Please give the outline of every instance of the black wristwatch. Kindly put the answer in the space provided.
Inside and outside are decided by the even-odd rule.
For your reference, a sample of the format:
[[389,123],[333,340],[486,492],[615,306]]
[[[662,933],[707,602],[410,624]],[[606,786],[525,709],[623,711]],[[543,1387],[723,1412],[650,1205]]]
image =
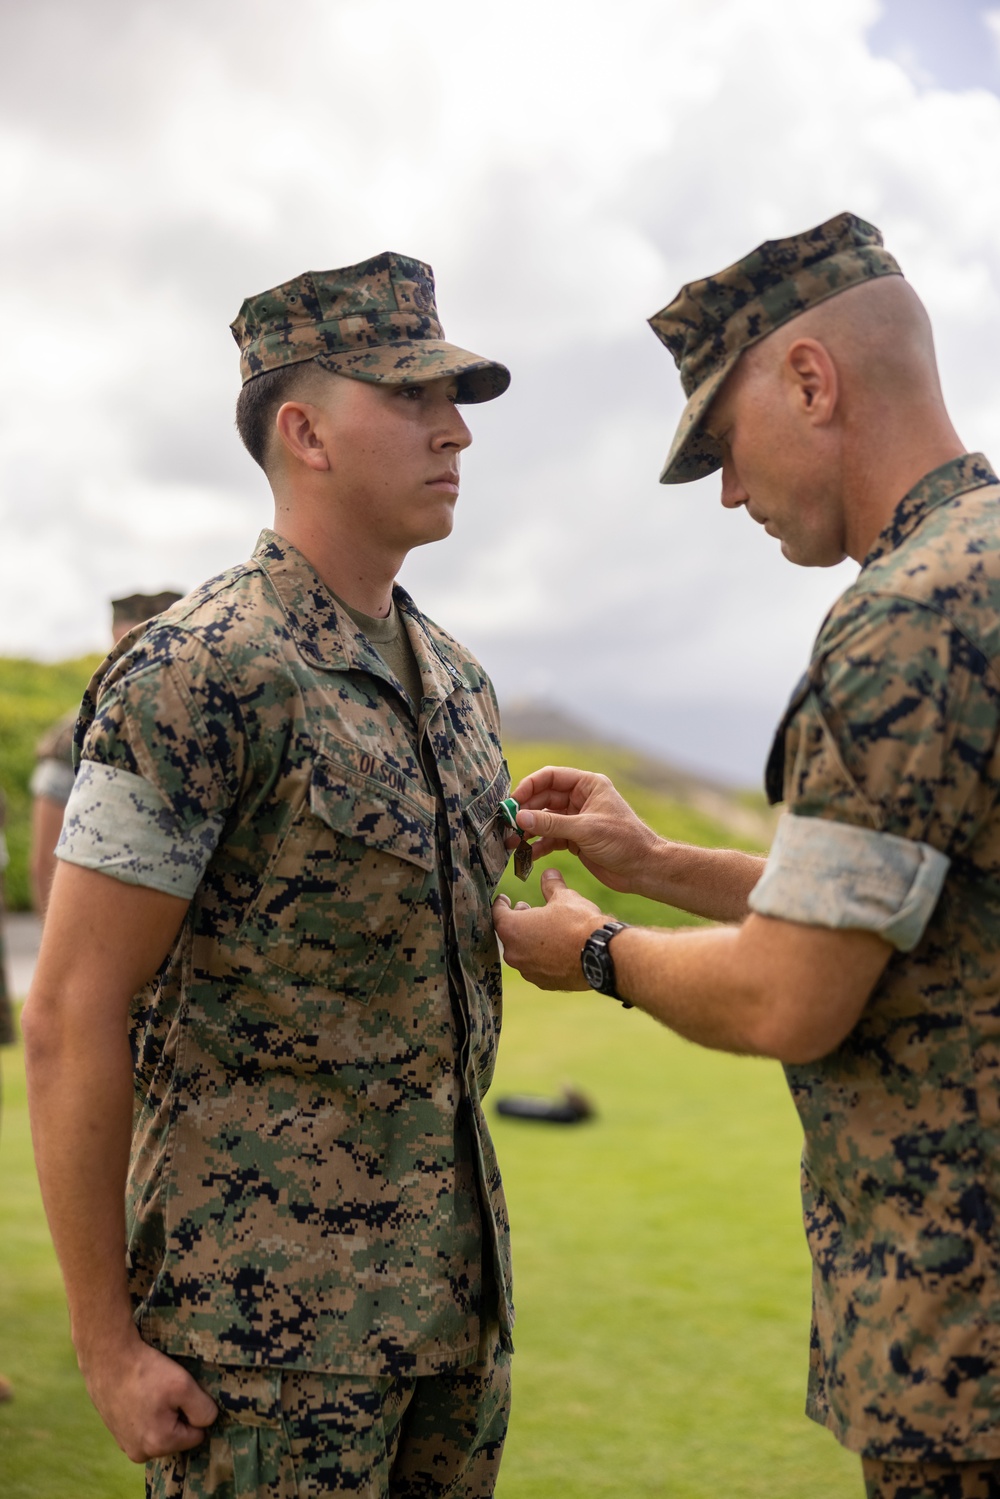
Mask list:
[[605,925],[594,931],[586,941],[581,951],[581,964],[584,976],[591,987],[597,991],[615,998],[626,1008],[634,1007],[631,1002],[622,998],[616,991],[614,963],[609,950],[611,939],[629,924],[609,920]]

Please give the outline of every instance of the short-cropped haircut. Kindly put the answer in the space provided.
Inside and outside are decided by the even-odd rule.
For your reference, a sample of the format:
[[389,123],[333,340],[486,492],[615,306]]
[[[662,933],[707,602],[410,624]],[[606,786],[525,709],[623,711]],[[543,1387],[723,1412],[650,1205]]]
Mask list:
[[274,418],[281,405],[295,397],[305,382],[318,368],[312,360],[298,362],[264,372],[250,379],[242,386],[236,405],[236,424],[241,440],[252,458],[265,470],[268,449],[273,431]]

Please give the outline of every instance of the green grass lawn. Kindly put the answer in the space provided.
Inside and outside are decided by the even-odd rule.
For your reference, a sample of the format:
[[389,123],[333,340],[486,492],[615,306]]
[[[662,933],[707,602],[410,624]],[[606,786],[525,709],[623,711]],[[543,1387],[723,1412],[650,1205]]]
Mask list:
[[808,1345],[809,1269],[798,1201],[799,1126],[778,1065],[700,1052],[638,1014],[593,995],[542,995],[508,971],[506,1027],[495,1091],[556,1092],[569,1080],[594,1098],[598,1120],[569,1128],[495,1119],[493,1127],[508,1190],[514,1234],[517,1321],[516,1398],[499,1499],[591,1499],[645,1495],[685,1499],[857,1499],[862,1490],[858,1461],[802,1415]]
[[[588,1125],[560,1127],[493,1119],[513,1219],[517,1305],[515,1407],[498,1499],[621,1499],[647,1495],[689,1499],[860,1499],[858,1462],[803,1416],[810,1282],[797,1196],[798,1125],[776,1065],[706,1054],[679,1041],[646,1018],[593,995],[543,996],[508,971],[506,1027],[495,1091],[555,1092],[568,1080],[591,1094],[600,1116]],[[42,1217],[30,1156],[20,1052],[1,1052],[6,1101],[0,1148],[0,1366],[16,1383],[16,1402],[0,1408],[0,1496],[12,1499],[139,1499],[142,1477],[117,1450],[89,1405],[70,1349],[58,1275]]]
[[90,1405],[73,1355],[59,1274],[47,1232],[31,1156],[21,1049],[0,1049],[4,1093],[0,1148],[0,1368],[15,1384],[15,1401],[0,1406],[0,1497],[8,1499],[138,1499],[143,1489],[140,1472],[121,1454]]

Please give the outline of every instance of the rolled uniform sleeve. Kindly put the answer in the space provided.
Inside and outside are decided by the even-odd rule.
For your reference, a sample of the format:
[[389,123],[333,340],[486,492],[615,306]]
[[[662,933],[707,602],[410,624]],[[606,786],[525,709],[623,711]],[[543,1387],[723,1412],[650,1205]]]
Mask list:
[[47,757],[38,761],[29,782],[29,789],[33,797],[42,797],[64,807],[67,802],[73,787],[75,776],[71,765],[59,760]]
[[871,931],[901,951],[909,951],[919,942],[937,903],[951,860],[930,845],[823,819],[788,815],[781,820],[763,876],[749,897],[750,908],[757,913],[810,925]]
[[764,872],[748,903],[756,913],[819,926],[872,931],[901,951],[910,951],[920,940],[937,904],[951,861],[970,848],[995,803],[996,791],[989,769],[996,752],[1000,702],[985,656],[940,611],[903,598],[863,595],[820,644],[805,686],[786,717],[775,751],[784,754],[783,790],[787,807]]
[[244,739],[239,706],[217,661],[202,643],[174,627],[153,627],[127,655],[114,663],[92,697],[93,717],[84,739],[78,775],[66,811],[56,857],[121,880],[187,898],[193,896],[217,844],[241,781]]

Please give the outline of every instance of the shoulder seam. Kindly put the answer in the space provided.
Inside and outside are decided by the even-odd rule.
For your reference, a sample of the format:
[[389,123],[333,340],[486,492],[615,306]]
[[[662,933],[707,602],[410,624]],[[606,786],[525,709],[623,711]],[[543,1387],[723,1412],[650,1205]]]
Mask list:
[[[970,647],[983,660],[987,672],[999,690],[1000,688],[1000,677],[990,656],[981,643],[973,638],[946,610],[925,599],[919,599],[897,589],[859,589],[857,597],[902,601],[914,609],[933,614],[948,623],[949,627],[964,639]],[[830,652],[823,650],[824,658]]]
[[[240,696],[219,656],[210,643],[203,639],[194,628],[189,627],[185,622],[174,620],[154,620],[151,629],[141,639],[146,642],[153,630],[174,633],[203,651],[210,660],[214,669],[234,699],[239,703],[244,742],[251,768],[257,770],[254,746],[246,730],[245,716]],[[191,696],[183,679],[183,674],[177,670],[178,663],[173,658],[167,662],[150,661],[135,669],[134,676],[139,677],[149,672],[166,670],[172,673],[192,712],[196,716],[203,733],[207,733],[202,716]],[[228,798],[228,788],[222,787]]]
[[[251,769],[257,771],[258,767],[256,761],[254,745],[246,730],[246,720],[241,697],[219,655],[210,643],[201,638],[194,629],[178,624],[174,626],[205,652],[233,697],[239,704],[244,744]],[[200,724],[205,732],[204,721],[181,676],[177,673],[176,678]],[[175,670],[176,663],[170,662],[170,669]]]

